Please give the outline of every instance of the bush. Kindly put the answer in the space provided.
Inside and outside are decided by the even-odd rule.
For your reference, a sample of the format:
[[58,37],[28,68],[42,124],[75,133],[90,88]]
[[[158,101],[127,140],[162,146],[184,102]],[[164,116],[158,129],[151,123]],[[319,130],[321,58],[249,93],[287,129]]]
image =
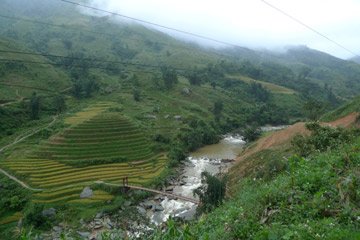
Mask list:
[[254,141],[258,138],[259,138],[261,134],[261,130],[259,128],[252,126],[253,127],[248,127],[244,130],[243,135],[244,139],[246,142],[250,142]]
[[193,194],[199,196],[199,197],[201,204],[199,207],[199,211],[202,212],[206,212],[210,211],[214,208],[219,206],[223,201],[225,197],[226,187],[226,180],[225,178],[221,179],[215,176],[214,176],[207,172],[202,172],[201,177],[201,179],[202,185],[193,191]]
[[302,136],[298,135],[291,142],[297,153],[302,156],[307,156],[316,151],[322,152],[330,149],[337,148],[342,145],[351,142],[355,137],[360,135],[360,130],[356,129],[349,129],[351,130],[340,128],[322,127],[318,122],[312,122],[314,123],[309,123],[305,125],[307,129],[311,131],[311,136],[307,137]]
[[176,145],[171,146],[170,150],[168,154],[168,158],[170,159],[170,164],[171,166],[175,166],[179,164],[181,161],[185,160],[187,156],[186,153],[185,149],[179,144],[174,144]]
[[40,229],[48,229],[51,225],[48,218],[45,217],[42,213],[44,209],[44,205],[42,204],[34,204],[29,207],[25,213],[24,219],[24,223],[27,225],[31,225],[35,228]]

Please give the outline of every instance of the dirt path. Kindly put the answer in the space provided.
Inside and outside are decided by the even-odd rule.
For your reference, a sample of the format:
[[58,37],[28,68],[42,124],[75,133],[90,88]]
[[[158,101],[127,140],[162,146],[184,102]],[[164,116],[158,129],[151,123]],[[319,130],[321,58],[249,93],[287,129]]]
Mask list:
[[17,103],[21,103],[19,102],[23,101],[24,97],[23,97],[19,95],[19,91],[17,89],[16,91],[16,95],[18,99],[13,101],[8,102],[1,104],[0,105],[1,107]]
[[[16,138],[13,142],[5,146],[0,149],[0,153],[4,151],[6,149],[24,140],[29,137],[30,137],[44,129],[45,129],[53,125],[57,119],[58,116],[54,116],[52,121],[44,127],[39,128],[35,130],[31,131],[31,133],[27,134],[24,136],[20,136]],[[8,173],[4,170],[0,168],[0,172],[2,173],[6,176],[20,184],[23,187],[29,190],[34,191],[41,191],[44,189],[39,189],[33,188],[29,186],[25,183],[14,176]]]
[[30,132],[29,134],[25,134],[25,136],[20,136],[15,139],[14,142],[11,143],[1,148],[0,149],[0,153],[4,151],[6,149],[32,136],[44,129],[45,129],[53,125],[57,119],[58,116],[54,116],[52,121],[47,125],[44,127],[39,128]]
[[29,186],[25,183],[14,176],[8,173],[4,170],[0,168],[0,172],[2,173],[9,178],[18,183],[24,188],[25,188],[32,191],[41,191],[44,189],[39,189],[33,188]]

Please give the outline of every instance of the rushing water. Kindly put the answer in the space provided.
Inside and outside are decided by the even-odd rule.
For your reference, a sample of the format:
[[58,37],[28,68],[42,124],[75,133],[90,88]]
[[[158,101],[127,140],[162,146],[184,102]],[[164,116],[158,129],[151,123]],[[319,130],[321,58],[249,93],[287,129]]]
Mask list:
[[[188,159],[188,161],[185,165],[178,184],[175,185],[172,191],[175,194],[193,198],[193,190],[201,186],[201,174],[203,171],[207,171],[212,174],[218,174],[216,173],[227,171],[231,164],[232,163],[226,160],[233,159],[242,151],[243,146],[245,143],[240,135],[231,136],[227,134],[219,143],[206,146],[192,153]],[[184,219],[191,219],[195,215],[197,204],[192,203],[181,200],[176,200],[165,197],[160,203],[160,204],[164,211],[157,211],[149,213],[149,217],[153,223],[158,224],[166,221],[170,216],[175,217],[180,217]],[[226,159],[224,163],[221,159]]]

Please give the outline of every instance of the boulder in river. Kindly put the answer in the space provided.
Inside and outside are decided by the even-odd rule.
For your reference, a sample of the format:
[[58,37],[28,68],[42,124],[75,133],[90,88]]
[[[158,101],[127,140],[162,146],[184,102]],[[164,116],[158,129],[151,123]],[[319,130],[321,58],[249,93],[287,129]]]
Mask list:
[[150,200],[143,202],[142,205],[145,209],[152,209],[156,204],[157,203],[153,200]]
[[164,209],[159,203],[158,205],[154,205],[153,209],[154,207],[154,211],[164,211]]

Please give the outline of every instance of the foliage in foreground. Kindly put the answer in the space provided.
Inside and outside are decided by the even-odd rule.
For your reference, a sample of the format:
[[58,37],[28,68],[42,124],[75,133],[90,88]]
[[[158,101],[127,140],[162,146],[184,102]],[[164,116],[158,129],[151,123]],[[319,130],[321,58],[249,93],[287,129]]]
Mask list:
[[320,153],[314,153],[307,158],[295,156],[288,160],[288,170],[269,181],[250,179],[245,179],[239,183],[237,195],[233,199],[201,218],[197,224],[190,226],[189,238],[179,238],[180,234],[174,235],[174,239],[360,239],[360,233],[360,138],[358,138],[351,144],[344,144],[339,148]]
[[205,212],[210,211],[215,208],[221,205],[225,197],[226,189],[226,179],[224,178],[219,178],[210,174],[209,172],[202,172],[201,177],[201,179],[202,185],[196,189],[195,189],[193,193],[199,197],[201,204],[198,208],[199,212]]
[[292,141],[292,146],[293,144],[294,149],[299,155],[303,156],[307,156],[317,151],[318,152],[326,151],[328,149],[332,149],[340,147],[353,141],[355,137],[360,135],[360,131],[358,129],[354,129],[332,128],[327,126],[323,127],[317,122],[309,123],[305,125],[307,129],[311,131],[311,136],[306,137],[299,135],[295,137]]

